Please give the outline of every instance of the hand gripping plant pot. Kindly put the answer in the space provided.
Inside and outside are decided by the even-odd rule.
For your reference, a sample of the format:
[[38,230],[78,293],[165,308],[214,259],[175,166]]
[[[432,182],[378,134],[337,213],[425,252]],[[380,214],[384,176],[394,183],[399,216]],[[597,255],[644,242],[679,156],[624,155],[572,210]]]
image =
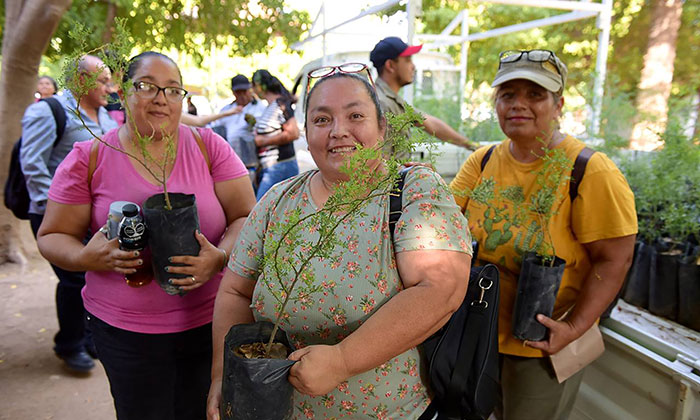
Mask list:
[[168,278],[185,278],[189,275],[169,273],[164,269],[169,265],[176,265],[168,261],[171,256],[188,255],[195,256],[199,254],[200,246],[195,237],[195,231],[199,229],[199,223],[194,194],[168,193],[172,209],[166,209],[165,195],[161,193],[151,196],[142,205],[145,222],[149,231],[149,246],[151,250],[154,275],[161,288],[170,295],[183,295],[187,292],[183,292],[176,286],[168,283]]
[[521,340],[534,341],[546,340],[547,328],[536,320],[536,314],[542,314],[551,317],[559,287],[565,267],[565,260],[555,256],[553,262],[543,260],[543,258],[533,252],[529,252],[524,255],[519,276],[512,322],[512,332],[514,337]]
[[[239,357],[236,350],[242,345],[267,342],[275,325],[268,322],[255,322],[257,323],[233,325],[226,336],[224,346],[224,374],[222,382],[222,400],[220,406],[221,419],[250,420],[270,419],[281,420],[291,418],[293,411],[293,388],[287,378],[289,370],[294,362],[286,359],[250,358]],[[283,344],[287,351],[287,355],[293,351],[285,332],[278,328],[274,342]]]

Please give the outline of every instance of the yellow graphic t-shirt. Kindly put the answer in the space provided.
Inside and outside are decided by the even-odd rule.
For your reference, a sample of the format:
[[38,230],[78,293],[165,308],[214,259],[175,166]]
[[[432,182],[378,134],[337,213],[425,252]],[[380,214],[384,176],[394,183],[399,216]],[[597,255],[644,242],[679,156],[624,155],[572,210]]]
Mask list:
[[[556,211],[549,224],[549,229],[557,256],[566,260],[566,266],[555,304],[553,315],[555,320],[575,303],[584,281],[591,267],[590,259],[583,245],[594,241],[631,235],[637,233],[637,221],[633,194],[621,172],[605,154],[597,152],[589,160],[575,200],[571,202],[569,195],[569,182],[562,184],[554,204]],[[516,251],[515,240],[521,240],[527,233],[525,228],[535,220],[533,216],[519,227],[511,227],[508,241],[490,241],[486,244],[485,212],[486,207],[466,197],[462,191],[474,188],[483,179],[493,177],[498,188],[520,185],[527,200],[537,191],[536,172],[542,168],[543,163],[540,159],[530,163],[519,162],[510,153],[510,140],[506,139],[494,149],[482,174],[481,162],[489,147],[483,147],[471,154],[450,185],[454,192],[456,202],[468,216],[470,232],[479,243],[478,260],[472,264],[480,265],[490,262],[498,265],[501,275],[499,322],[499,352],[506,354],[528,357],[544,357],[544,352],[526,346],[512,336],[512,317],[522,256]],[[572,163],[585,145],[575,138],[569,136],[555,147],[563,150]],[[503,230],[504,220],[497,223],[486,222],[489,231]]]

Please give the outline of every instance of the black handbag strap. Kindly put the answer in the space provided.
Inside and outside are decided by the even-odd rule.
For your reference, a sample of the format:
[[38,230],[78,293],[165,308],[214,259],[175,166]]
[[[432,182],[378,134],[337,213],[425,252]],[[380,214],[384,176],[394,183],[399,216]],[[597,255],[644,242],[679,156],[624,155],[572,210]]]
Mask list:
[[[453,371],[449,386],[446,393],[446,401],[457,402],[461,400],[466,388],[472,361],[476,352],[477,344],[481,336],[482,329],[486,325],[486,321],[483,316],[483,309],[473,311],[471,307],[466,326],[466,334],[463,338],[459,351],[457,360],[460,361],[456,365]],[[461,411],[459,405],[455,405],[445,404],[444,407],[447,415],[451,417],[461,418]]]
[[405,168],[400,171],[399,176],[395,184],[394,190],[390,192],[389,221],[389,227],[391,238],[393,244],[395,226],[402,214],[402,194],[405,182],[405,178],[409,168]]
[[[450,383],[446,391],[446,401],[453,402],[460,402],[466,390],[470,371],[472,367],[472,362],[475,356],[479,341],[485,339],[484,330],[489,327],[489,320],[486,312],[488,308],[488,304],[484,306],[465,301],[463,305],[469,305],[467,321],[465,328],[466,333],[463,337],[456,360],[462,362],[456,364],[451,376]],[[453,405],[447,404],[443,404],[446,413],[449,417],[462,418],[461,412],[459,404]],[[476,280],[470,287],[481,287],[481,281],[485,276],[493,265],[485,265]]]

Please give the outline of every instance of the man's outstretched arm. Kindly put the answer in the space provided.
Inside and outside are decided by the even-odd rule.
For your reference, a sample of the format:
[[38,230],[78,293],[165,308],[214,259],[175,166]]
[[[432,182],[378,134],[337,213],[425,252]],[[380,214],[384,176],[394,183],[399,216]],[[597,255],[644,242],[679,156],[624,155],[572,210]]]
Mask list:
[[435,117],[425,114],[424,115],[425,119],[423,125],[424,130],[429,134],[434,136],[441,140],[460,146],[464,147],[470,150],[476,150],[477,144],[469,140],[457,132],[445,122]]

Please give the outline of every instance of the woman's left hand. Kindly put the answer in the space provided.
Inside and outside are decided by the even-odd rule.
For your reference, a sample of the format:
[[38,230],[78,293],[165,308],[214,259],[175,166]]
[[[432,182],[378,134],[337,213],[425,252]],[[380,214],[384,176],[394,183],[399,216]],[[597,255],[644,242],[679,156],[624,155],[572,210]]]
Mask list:
[[211,244],[201,232],[195,230],[195,236],[200,245],[200,251],[198,256],[174,256],[169,259],[171,263],[183,264],[183,266],[169,266],[165,268],[169,273],[189,275],[185,278],[171,278],[169,283],[179,286],[184,291],[190,291],[200,287],[212,278],[215,274],[219,272],[222,266],[223,254],[218,248]]
[[557,321],[539,313],[536,320],[549,329],[549,335],[548,340],[542,341],[525,341],[524,344],[528,346],[541,350],[548,354],[555,354],[582,335],[576,331],[570,323],[565,321]]
[[315,396],[324,395],[330,392],[349,377],[341,352],[338,346],[319,345],[312,345],[296,351],[290,354],[287,359],[297,361],[291,368],[288,378],[289,381],[298,392],[311,396]]

